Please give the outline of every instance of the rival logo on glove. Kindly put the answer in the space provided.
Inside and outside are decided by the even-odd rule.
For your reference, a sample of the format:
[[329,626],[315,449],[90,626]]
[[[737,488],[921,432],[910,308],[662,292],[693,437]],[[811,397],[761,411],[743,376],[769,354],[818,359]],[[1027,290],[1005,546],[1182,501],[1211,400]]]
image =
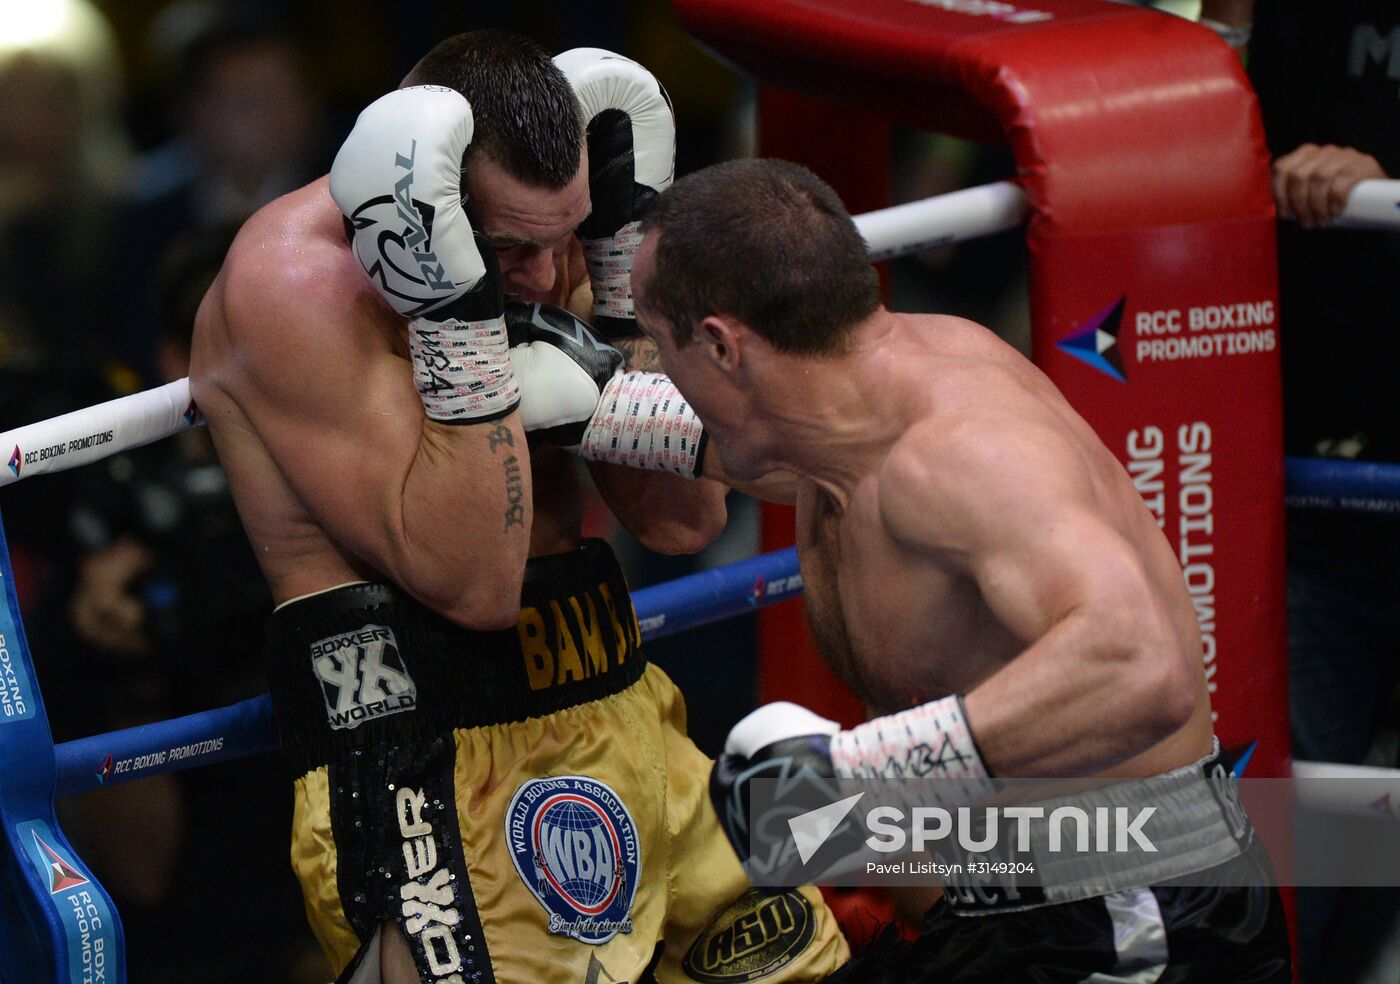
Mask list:
[[[393,195],[378,196],[359,205],[347,219],[357,232],[375,225],[383,227],[375,239],[377,257],[358,256],[360,238],[356,237],[357,257],[368,276],[379,283],[385,292],[420,305],[407,313],[410,317],[445,299],[441,292],[455,290],[457,285],[446,276],[445,268],[432,249],[432,231],[435,209],[431,204],[411,197],[417,141],[413,139],[407,156],[396,152],[395,165],[407,171],[395,182]],[[414,264],[417,268],[416,274],[410,269]]]
[[[515,332],[523,335],[521,325],[526,322],[537,330],[554,335],[568,343],[559,347],[569,352],[576,351],[569,346],[576,346],[578,352],[595,352],[601,354],[605,363],[611,357],[615,357],[619,362],[623,361],[622,354],[617,348],[602,341],[588,330],[585,323],[565,309],[534,303],[528,307],[528,318],[516,313],[508,322]],[[516,311],[525,310],[522,304]]]

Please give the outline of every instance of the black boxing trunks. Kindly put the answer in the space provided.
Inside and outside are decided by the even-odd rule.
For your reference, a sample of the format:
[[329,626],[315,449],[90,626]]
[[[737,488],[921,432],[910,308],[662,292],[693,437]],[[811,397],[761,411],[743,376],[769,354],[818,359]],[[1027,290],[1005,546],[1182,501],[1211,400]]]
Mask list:
[[[1006,878],[952,877],[943,898],[926,912],[920,937],[907,943],[887,933],[830,980],[868,984],[932,982],[1140,984],[1291,984],[1290,947],[1282,904],[1268,857],[1234,795],[1219,795],[1218,778],[1228,773],[1216,753],[1183,769],[1115,787],[1114,806],[1156,805],[1168,821],[1153,832],[1162,854],[1138,870],[1115,870],[1112,863],[1069,861],[1057,872],[1040,869],[1046,887],[1018,885]],[[967,857],[948,857],[942,863],[966,865]],[[1032,840],[1044,835],[1044,824],[1032,830]]]
[[286,604],[268,619],[269,671],[281,742],[296,771],[292,858],[313,930],[344,984],[379,981],[380,930],[392,924],[406,937],[422,982],[567,981],[819,980],[846,961],[849,952],[819,894],[810,888],[774,895],[752,893],[710,807],[705,786],[711,763],[686,737],[684,702],[663,671],[646,663],[627,585],[607,545],[592,541],[575,553],[531,559],[526,571],[518,626],[494,633],[458,628],[390,586],[352,584]]

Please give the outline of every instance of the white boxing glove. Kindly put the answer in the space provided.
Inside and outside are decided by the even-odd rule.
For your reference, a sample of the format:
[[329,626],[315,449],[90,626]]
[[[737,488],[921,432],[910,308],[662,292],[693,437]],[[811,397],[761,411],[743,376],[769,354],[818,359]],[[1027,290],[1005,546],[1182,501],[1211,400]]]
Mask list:
[[506,304],[506,323],[511,346],[510,355],[521,390],[521,421],[533,444],[541,442],[576,452],[606,387],[622,372],[624,357],[620,351],[598,339],[584,322],[566,309],[546,304],[511,301]]
[[470,105],[460,93],[442,86],[417,86],[386,93],[363,111],[332,164],[329,190],[345,216],[353,253],[364,271],[395,311],[409,318],[409,343],[416,385],[428,417],[445,423],[477,423],[501,418],[517,406],[519,395],[509,358],[501,281],[494,254],[484,235],[475,227],[461,188],[462,164],[474,132]]
[[752,814],[752,785],[755,780],[779,779],[791,782],[799,774],[816,783],[835,776],[830,754],[831,737],[840,732],[840,725],[789,701],[760,706],[735,725],[728,735],[723,752],[713,764],[709,785],[712,802],[721,826],[741,860],[749,859],[756,829],[760,838],[787,827],[764,823],[754,824]]
[[812,736],[832,736],[841,730],[841,725],[793,702],[779,701],[760,706],[735,724],[727,737],[724,749],[725,754],[752,757],[762,749],[777,742],[793,738]]
[[554,61],[569,80],[581,104],[587,129],[591,214],[579,228],[594,298],[594,323],[600,335],[612,339],[638,335],[630,283],[633,260],[642,240],[639,223],[654,197],[673,183],[675,156],[675,121],[669,97],[654,76],[637,62],[599,48],[575,48],[555,56]]
[[[982,802],[998,791],[969,730],[961,698],[955,694],[845,730],[836,723],[794,703],[778,702],[757,708],[734,726],[711,772],[710,793],[721,823],[741,860],[747,860],[756,841],[786,835],[789,826],[752,817],[754,780],[782,779],[791,791],[798,775],[821,787],[822,779],[927,779],[960,780],[886,787],[885,793],[906,792],[911,806],[932,805],[950,811]],[[783,785],[772,791],[778,814],[793,815],[782,803]],[[828,803],[848,794],[848,788],[827,784]],[[772,843],[758,843],[762,855],[769,856]],[[799,807],[810,811],[810,801]]]

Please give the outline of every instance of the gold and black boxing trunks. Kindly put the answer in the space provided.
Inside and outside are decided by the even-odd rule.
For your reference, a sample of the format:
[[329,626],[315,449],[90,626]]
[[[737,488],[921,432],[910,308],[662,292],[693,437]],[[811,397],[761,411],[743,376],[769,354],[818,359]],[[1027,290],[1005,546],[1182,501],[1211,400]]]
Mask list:
[[662,670],[646,663],[627,585],[607,545],[591,541],[577,552],[530,560],[517,627],[497,632],[472,632],[453,625],[396,589],[380,584],[351,585],[290,603],[268,619],[269,674],[281,741],[297,775],[291,854],[313,930],[344,982],[377,982],[378,931],[396,924],[407,939],[423,982],[607,981],[710,982],[819,980],[849,959],[845,942],[816,890],[754,892],[718,825],[706,792],[710,761],[686,738],[684,700]]

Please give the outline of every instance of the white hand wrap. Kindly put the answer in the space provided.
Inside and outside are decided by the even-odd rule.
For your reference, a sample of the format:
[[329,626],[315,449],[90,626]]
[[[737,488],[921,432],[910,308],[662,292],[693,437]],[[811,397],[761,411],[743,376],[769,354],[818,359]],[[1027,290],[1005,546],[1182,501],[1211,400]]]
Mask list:
[[479,321],[412,319],[409,323],[409,345],[416,386],[428,417],[443,422],[478,422],[496,419],[512,411],[520,401],[519,389],[508,354],[507,334],[502,317]]
[[555,56],[554,61],[569,80],[580,102],[589,132],[591,215],[579,229],[594,298],[594,323],[608,338],[637,333],[630,280],[634,257],[641,243],[640,221],[651,200],[673,182],[675,157],[675,122],[669,98],[655,77],[638,63],[602,48],[575,48]]
[[951,696],[901,712],[876,719],[833,736],[830,755],[837,775],[842,778],[929,778],[975,780],[966,784],[970,794],[991,795],[995,787],[977,749],[965,719],[960,698]]
[[648,470],[671,472],[689,478],[696,478],[705,441],[701,422],[669,377],[664,374],[633,371],[614,376],[602,392],[597,408],[584,433],[579,453],[582,458]]
[[409,341],[416,385],[428,416],[439,421],[470,423],[505,415],[519,402],[508,356],[501,287],[493,255],[484,255],[465,208],[461,186],[462,163],[474,132],[469,102],[454,90],[437,86],[417,86],[388,93],[364,109],[332,164],[330,192],[348,220],[353,253],[364,271],[395,311],[409,318]]
[[631,286],[631,275],[636,255],[643,239],[638,220],[624,225],[614,236],[595,239],[582,238],[581,241],[589,274],[595,319],[604,317],[635,320],[635,310]]

